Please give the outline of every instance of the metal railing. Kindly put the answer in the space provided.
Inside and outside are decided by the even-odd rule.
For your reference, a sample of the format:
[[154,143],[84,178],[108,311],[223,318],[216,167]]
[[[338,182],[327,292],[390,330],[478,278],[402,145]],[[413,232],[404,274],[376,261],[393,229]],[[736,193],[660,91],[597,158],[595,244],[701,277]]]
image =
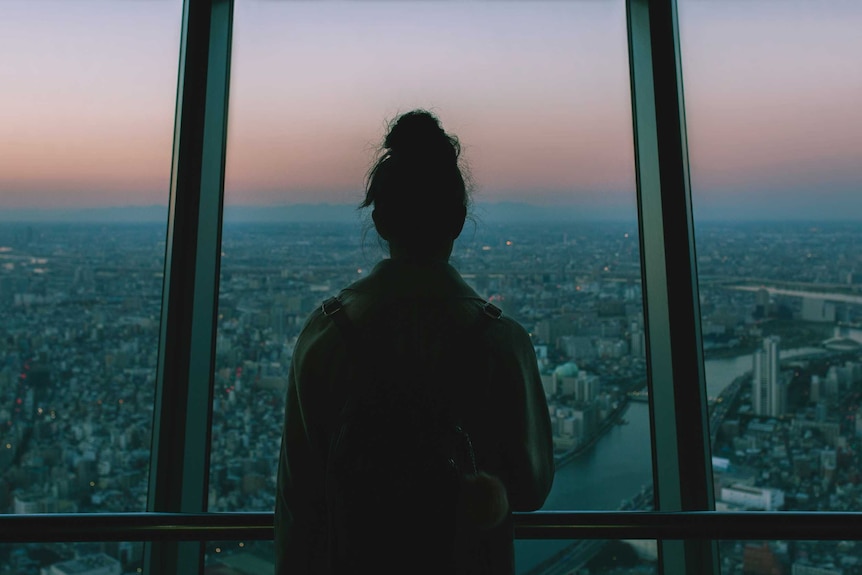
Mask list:
[[[725,540],[862,540],[862,512],[562,512],[515,513],[515,534],[518,539],[604,539]],[[273,538],[273,514],[264,512],[251,513],[211,513],[189,514],[160,513],[0,515],[0,543],[15,543],[61,541],[191,541],[268,540]]]

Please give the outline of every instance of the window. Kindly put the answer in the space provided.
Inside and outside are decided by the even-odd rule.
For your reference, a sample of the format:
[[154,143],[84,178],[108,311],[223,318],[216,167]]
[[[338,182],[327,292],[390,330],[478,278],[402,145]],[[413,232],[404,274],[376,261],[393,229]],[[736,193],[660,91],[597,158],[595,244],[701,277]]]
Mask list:
[[[4,87],[0,96],[0,247],[0,510],[3,514],[144,512],[147,499],[163,271],[179,34],[180,2],[137,3],[6,1],[0,26],[0,82]],[[32,544],[25,546],[3,545],[0,551],[0,572],[28,573],[80,555],[105,553],[129,566],[140,566],[142,544]]]
[[[858,440],[856,425],[862,368],[858,329],[862,305],[855,273],[860,264],[859,194],[862,116],[855,103],[862,91],[857,27],[862,23],[862,10],[853,3],[832,2],[816,6],[803,2],[714,3],[685,1],[680,3],[682,47],[692,171],[692,200],[698,235],[698,266],[707,385],[711,397],[714,494],[717,510],[806,511],[860,510],[860,503],[854,486]],[[722,565],[771,560],[827,570],[859,556],[854,546],[829,542],[750,544],[722,544]]]
[[[374,113],[355,113],[353,118],[376,118],[377,127],[342,123],[347,128],[345,139],[321,120],[320,133],[300,132],[302,118],[296,110],[311,110],[310,103],[343,101],[337,82],[345,75],[355,81],[356,96],[374,92],[375,82],[362,85],[361,61],[341,74],[336,70],[308,69],[308,58],[297,57],[296,51],[254,53],[256,40],[242,27],[268,11],[290,13],[285,22],[301,22],[315,10],[327,11],[327,21],[344,34],[338,40],[366,27],[354,17],[353,26],[335,27],[347,14],[338,11],[357,9],[352,3],[341,7],[284,3],[284,4],[238,4],[230,140],[226,137],[233,3],[228,0],[188,3],[183,7],[183,34],[180,41],[180,74],[160,328],[158,336],[152,459],[146,511],[183,513],[184,522],[209,509],[267,509],[267,482],[272,481],[273,467],[266,466],[266,450],[278,445],[278,367],[288,358],[290,333],[294,333],[306,309],[340,284],[340,273],[324,267],[307,274],[301,273],[313,247],[302,243],[311,232],[332,246],[332,269],[363,269],[368,260],[377,259],[373,238],[362,251],[360,223],[347,211],[347,226],[337,229],[312,223],[307,210],[301,217],[304,226],[284,226],[279,222],[285,212],[268,211],[265,215],[275,222],[253,228],[243,223],[263,218],[258,206],[282,201],[310,203],[320,196],[342,204],[355,201],[344,181],[360,181],[368,162],[355,158],[355,163],[333,173],[333,188],[312,188],[302,163],[295,163],[301,144],[287,145],[295,128],[303,137],[300,142],[313,142],[321,134],[331,141],[368,149],[369,160],[384,119],[399,112],[400,103],[373,103]],[[488,297],[538,287],[548,292],[547,301],[578,305],[596,295],[593,305],[618,318],[621,300],[626,321],[613,330],[613,321],[601,322],[610,338],[625,341],[629,349],[644,343],[650,388],[647,390],[650,409],[636,410],[648,404],[630,403],[623,417],[628,424],[614,426],[599,442],[611,440],[642,424],[650,430],[650,439],[641,438],[644,448],[634,455],[645,462],[641,475],[624,468],[625,481],[645,486],[640,475],[655,477],[653,492],[647,487],[643,495],[653,494],[654,506],[662,511],[710,510],[724,487],[716,477],[714,491],[709,424],[717,417],[717,408],[709,415],[708,396],[715,380],[712,356],[703,364],[702,338],[710,355],[717,342],[718,310],[746,297],[745,289],[730,297],[705,289],[713,278],[703,273],[707,268],[721,275],[720,259],[715,259],[738,229],[698,225],[701,277],[695,276],[692,201],[688,193],[687,152],[674,1],[628,0],[626,3],[631,101],[618,80],[625,81],[625,66],[596,66],[600,59],[595,49],[607,35],[610,52],[620,58],[623,39],[612,40],[612,30],[621,31],[622,7],[613,3],[548,3],[520,14],[523,26],[501,34],[491,15],[471,32],[496,49],[489,56],[505,54],[531,82],[526,88],[536,88],[531,99],[509,101],[514,111],[528,109],[536,100],[563,113],[560,125],[574,118],[572,126],[616,126],[582,147],[575,142],[570,149],[564,137],[554,131],[558,124],[546,123],[547,141],[571,154],[559,158],[529,152],[526,157],[547,174],[560,159],[573,161],[570,176],[598,166],[609,169],[607,181],[600,178],[589,185],[613,182],[604,188],[602,201],[610,201],[612,214],[593,210],[584,221],[564,216],[558,225],[544,225],[541,234],[558,242],[540,256],[564,253],[575,244],[587,246],[581,252],[573,252],[572,262],[592,267],[593,279],[602,278],[569,295],[565,289],[583,284],[566,276],[568,270],[542,271],[541,278],[504,282],[487,272],[472,272],[476,285]],[[592,571],[612,572],[621,568],[664,573],[709,573],[719,566],[711,544],[697,539],[601,545],[613,558],[640,554],[633,564],[607,562],[608,557],[584,565]],[[438,101],[414,103],[438,111],[447,127],[477,149],[465,151],[478,177],[477,208],[503,185],[481,180],[487,166],[495,166],[483,157],[483,147],[494,148],[504,140],[482,141],[479,121],[485,112],[475,102],[475,113],[460,110],[449,101],[460,95],[483,94],[466,81],[460,88],[455,78],[446,85],[462,93],[441,94]],[[232,544],[164,542],[152,545],[143,554],[143,570],[178,573],[201,571],[201,555],[215,569],[231,567],[230,559],[252,539],[237,537]],[[489,213],[458,247],[458,261],[466,275],[470,266],[489,266],[495,253],[515,253],[522,245],[538,244],[541,235],[492,218]],[[783,542],[765,545],[722,544],[721,566],[744,568],[746,558],[766,566],[771,557],[781,562]],[[524,8],[514,3],[452,5],[383,5],[394,13],[424,10],[423,22],[432,22],[435,10],[457,10],[466,23],[472,12],[516,13]],[[797,545],[806,555],[792,570],[829,569],[828,561],[817,563],[815,557],[852,557],[851,545]],[[699,150],[711,139],[697,131],[706,116],[699,115],[697,103],[691,108],[693,188],[708,191],[698,172],[705,173]],[[294,317],[271,317],[259,305],[290,282],[299,287],[294,301],[279,302],[297,308]],[[271,59],[290,63],[292,90],[279,92],[278,73],[268,79],[241,63]],[[562,15],[572,13],[604,14],[610,27],[574,35]],[[549,358],[560,341],[550,342],[550,323],[539,330],[542,318],[530,315],[530,306],[511,296],[518,304],[507,312],[527,318],[536,337],[547,337]],[[536,561],[520,564],[522,571],[572,544],[545,540],[526,544]],[[598,93],[582,94],[575,87],[565,100],[564,75],[559,70],[576,70],[589,86],[603,86]],[[842,262],[852,265],[856,250],[844,248],[853,234],[827,234],[821,245],[841,246]],[[539,54],[544,40],[560,50],[556,57],[571,45],[573,58],[518,60],[524,54]],[[622,103],[620,108],[594,117],[582,114],[576,104]],[[335,41],[317,48],[324,56],[336,53],[333,66],[354,56]],[[147,253],[147,242],[124,237],[135,262]],[[573,180],[559,179],[556,198],[579,196]],[[316,146],[320,153],[310,161],[312,169],[341,152],[326,146]],[[817,280],[829,277],[829,264],[820,261],[803,269]],[[466,66],[474,65],[484,52],[464,50],[452,60]],[[4,227],[2,246],[11,248],[15,230],[26,239],[28,231],[20,226]],[[278,18],[266,17],[260,24],[260,41],[282,24]],[[407,71],[398,75],[405,80],[401,90],[423,89]],[[518,194],[523,182],[514,178],[507,201],[524,201]],[[497,76],[500,94],[482,96],[487,101],[510,94],[502,89],[511,78]],[[312,23],[290,36],[291,39],[313,42],[306,32],[315,28]],[[598,449],[575,460],[599,465]],[[260,403],[241,396],[252,388],[264,392]],[[561,15],[545,26],[531,25],[545,14]],[[605,250],[614,257],[610,264],[588,256]],[[719,434],[717,441],[732,433],[732,424],[711,429]],[[539,93],[537,85],[545,81],[559,90],[551,94]],[[241,559],[251,562],[266,545],[247,545],[256,551]],[[594,42],[578,53],[579,45],[564,43],[593,38]],[[571,506],[606,505],[586,495],[587,503],[575,502]],[[212,405],[212,447],[210,447],[209,413],[201,405]],[[695,195],[694,208],[715,210]],[[231,536],[211,530],[206,537],[209,541]],[[638,195],[636,203],[629,174],[636,174]],[[821,440],[825,429],[811,428],[811,438]],[[562,521],[561,515],[538,515],[543,521]],[[213,525],[234,516],[211,514]],[[451,47],[468,38],[452,32]],[[9,281],[0,279],[0,296],[8,293]],[[858,75],[853,67],[846,76],[853,87]],[[223,177],[225,181],[224,226],[221,225]],[[518,518],[528,535],[531,517]],[[272,134],[256,132],[262,125],[272,124]],[[630,137],[635,140],[633,162],[628,154]],[[756,248],[770,245],[765,237],[752,244]],[[229,462],[217,450],[240,456]],[[511,158],[518,153],[502,149],[501,158]],[[319,83],[333,89],[327,92],[314,92]],[[0,527],[16,525],[10,518],[0,520]],[[573,17],[573,27],[585,24],[585,18]],[[105,234],[120,244],[121,232]],[[64,20],[63,29],[73,29],[75,20]],[[716,526],[721,513],[704,520]],[[277,107],[293,98],[304,103]],[[755,496],[738,487],[738,497]],[[279,125],[279,118],[292,118],[292,124]],[[692,66],[685,49],[682,64]],[[130,274],[122,279],[133,284],[138,281]],[[617,83],[601,84],[599,80],[616,78]],[[699,282],[705,286],[701,295],[694,290]],[[3,250],[4,263],[9,263],[10,251]],[[748,533],[741,521],[732,527]],[[657,552],[661,557],[660,565],[650,559]],[[4,193],[2,201],[21,197]],[[765,308],[774,302],[759,296]],[[746,5],[746,16],[759,10]],[[630,336],[643,328],[643,339]],[[637,421],[639,412],[651,425]],[[129,343],[120,333],[117,344]],[[565,371],[557,374],[565,387]],[[281,181],[294,187],[282,191]],[[641,312],[643,320],[628,321]],[[812,260],[827,252],[812,252]],[[381,5],[364,5],[370,12]],[[847,132],[851,145],[856,132]],[[813,417],[817,424],[818,411],[815,403]],[[821,315],[827,312],[826,304],[819,307]],[[253,521],[255,516],[243,515],[243,520]],[[601,245],[590,247],[590,237]],[[643,304],[639,310],[636,302],[641,295]],[[511,38],[526,38],[520,45]],[[621,280],[612,288],[609,279]],[[422,30],[412,30],[417,40]],[[229,149],[225,170],[225,146]],[[302,76],[316,80],[303,83]]]
[[[648,404],[630,400],[628,394],[646,389],[646,370],[623,3],[537,3],[422,4],[378,2],[324,4],[240,2],[236,6],[226,173],[209,500],[209,511],[264,511],[274,507],[276,467],[283,420],[284,393],[293,345],[306,317],[322,300],[369,272],[384,254],[355,207],[361,202],[363,181],[390,118],[416,107],[437,112],[445,128],[460,137],[475,186],[473,216],[457,244],[451,261],[482,296],[495,302],[532,332],[551,403],[559,461],[557,479],[545,509],[614,509],[631,500],[641,509],[652,509]],[[550,541],[518,545],[519,570],[529,570],[569,544]]]
[[[852,104],[862,83],[854,30],[862,15],[856,6],[838,1],[827,10],[812,11],[805,3],[778,5],[768,2],[725,5],[719,19],[708,3],[682,3],[685,56],[695,212],[698,222],[706,349],[726,358],[712,371],[716,378],[726,372],[725,383],[746,374],[732,419],[719,435],[719,455],[729,457],[728,466],[744,466],[734,445],[750,441],[750,454],[770,449],[755,438],[762,425],[776,425],[775,434],[788,435],[787,459],[775,452],[775,461],[787,474],[776,471],[769,487],[784,491],[785,501],[779,508],[831,510],[830,491],[838,508],[845,506],[830,488],[817,497],[806,484],[810,479],[843,472],[833,468],[830,452],[852,450],[855,414],[840,406],[859,382],[853,325],[859,322],[861,300],[855,297],[860,224],[846,221],[859,201],[851,191],[862,176],[856,160],[862,149],[862,117]],[[718,34],[734,37],[734,50],[710,50]],[[816,452],[822,453],[809,472],[801,467]],[[790,488],[779,475],[793,480],[802,491]],[[826,482],[841,485],[837,477]],[[812,436],[810,445],[801,436]],[[853,465],[842,456],[842,465]]]

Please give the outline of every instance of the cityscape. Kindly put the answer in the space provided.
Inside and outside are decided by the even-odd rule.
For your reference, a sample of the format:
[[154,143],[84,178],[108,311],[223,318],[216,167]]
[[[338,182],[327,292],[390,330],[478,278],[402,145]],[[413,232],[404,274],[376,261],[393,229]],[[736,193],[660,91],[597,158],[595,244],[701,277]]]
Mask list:
[[[0,227],[0,513],[83,513],[145,511],[146,505],[165,244],[165,224],[21,222]],[[862,506],[862,231],[858,223],[731,223],[701,222],[696,226],[701,318],[717,510],[860,510]],[[531,332],[549,406],[558,472],[545,509],[651,509],[653,504],[647,381],[648,342],[643,308],[638,231],[636,222],[480,222],[466,227],[450,259],[469,284]],[[296,339],[308,314],[325,299],[369,272],[384,253],[374,234],[348,223],[225,223],[219,292],[208,509],[212,511],[272,511],[287,373]],[[854,542],[767,542],[720,542],[722,574],[807,575],[862,575],[862,546]],[[517,572],[532,575],[559,573],[622,575],[657,573],[655,542],[517,542]],[[142,572],[143,542],[0,545],[0,575],[124,574]],[[235,541],[206,544],[207,574],[256,574],[272,568],[271,544]]]

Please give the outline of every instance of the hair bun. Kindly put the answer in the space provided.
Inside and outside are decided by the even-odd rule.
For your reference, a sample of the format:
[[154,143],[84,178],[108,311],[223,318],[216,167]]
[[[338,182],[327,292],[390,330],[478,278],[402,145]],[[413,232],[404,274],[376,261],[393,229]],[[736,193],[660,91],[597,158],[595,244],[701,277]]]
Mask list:
[[396,243],[417,258],[438,257],[461,232],[469,202],[467,188],[459,161],[461,149],[457,137],[446,133],[435,115],[425,110],[417,109],[406,113],[391,121],[382,147],[378,152],[378,158],[367,174],[365,198],[359,207],[374,206],[373,216],[374,224],[383,239],[391,245]]
[[459,151],[457,141],[447,135],[440,125],[438,119],[428,111],[422,110],[415,110],[401,115],[389,131],[383,146],[393,154],[408,156],[418,155],[425,156],[432,154],[436,156],[441,154],[456,160]]

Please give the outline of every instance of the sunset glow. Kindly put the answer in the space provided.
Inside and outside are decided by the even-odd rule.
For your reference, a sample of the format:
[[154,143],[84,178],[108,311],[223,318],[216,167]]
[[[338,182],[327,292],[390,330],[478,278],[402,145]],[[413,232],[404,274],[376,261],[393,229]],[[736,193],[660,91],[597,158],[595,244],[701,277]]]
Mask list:
[[[361,2],[339,3],[238,1],[235,8],[226,185],[227,204],[355,203],[388,118],[418,106],[437,112],[445,128],[461,137],[480,201],[522,201],[539,204],[634,204],[634,171],[624,3],[620,2],[479,2],[473,3]],[[0,209],[166,204],[168,200],[181,9],[179,0],[129,2],[55,1],[5,1],[0,26],[0,126]],[[731,206],[748,197],[755,203],[777,197],[802,209],[815,195],[833,199],[837,215],[862,205],[862,35],[862,4],[850,1],[811,2],[751,2],[680,0],[680,22],[694,206]]]

